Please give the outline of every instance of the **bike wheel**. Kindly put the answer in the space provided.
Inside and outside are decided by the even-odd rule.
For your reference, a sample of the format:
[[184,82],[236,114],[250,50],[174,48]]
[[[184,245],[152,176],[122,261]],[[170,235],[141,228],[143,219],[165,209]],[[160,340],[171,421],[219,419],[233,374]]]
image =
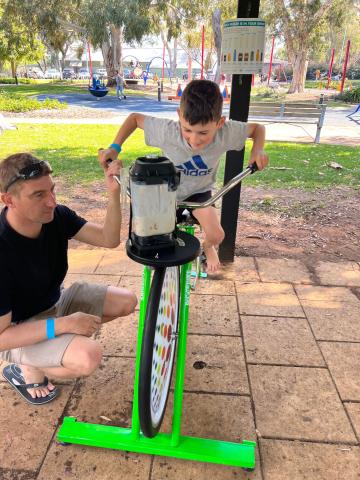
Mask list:
[[151,285],[147,307],[142,345],[139,381],[139,416],[141,429],[144,435],[151,438],[158,434],[165,412],[170,386],[175,357],[175,353],[179,312],[180,284],[179,266],[163,267],[155,269]]

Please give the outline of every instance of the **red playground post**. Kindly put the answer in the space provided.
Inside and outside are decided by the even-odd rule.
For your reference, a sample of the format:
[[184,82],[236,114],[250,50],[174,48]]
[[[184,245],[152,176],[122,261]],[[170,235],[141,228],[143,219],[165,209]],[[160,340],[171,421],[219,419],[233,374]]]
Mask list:
[[350,40],[348,40],[347,43],[345,58],[343,67],[341,83],[340,90],[341,94],[343,92],[346,75],[348,61],[349,57],[350,47]]
[[272,45],[270,57],[270,62],[268,76],[268,82],[267,80],[268,86],[270,81],[272,70],[272,65],[273,57],[274,45],[275,37],[273,37],[272,40]]
[[201,54],[201,79],[204,79],[204,42],[205,28],[203,24],[202,29],[202,37]]

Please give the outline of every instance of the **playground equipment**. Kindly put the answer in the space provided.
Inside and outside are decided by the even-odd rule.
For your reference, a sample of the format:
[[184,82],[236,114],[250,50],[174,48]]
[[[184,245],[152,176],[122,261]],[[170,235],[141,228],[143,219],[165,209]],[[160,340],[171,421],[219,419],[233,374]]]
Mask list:
[[107,95],[108,93],[108,89],[105,85],[104,81],[98,78],[94,75],[93,75],[92,79],[92,83],[88,88],[90,93],[98,99]]
[[[187,329],[188,325],[191,269],[192,261],[200,254],[200,243],[193,235],[195,227],[186,225],[182,231],[176,224],[176,207],[202,208],[213,204],[242,180],[256,170],[256,166],[252,165],[235,177],[211,198],[202,204],[182,202],[176,205],[175,199],[179,175],[169,160],[163,157],[139,157],[130,171],[130,182],[131,210],[129,238],[126,247],[128,256],[144,266],[135,372],[132,423],[131,429],[78,422],[75,418],[65,417],[57,437],[61,442],[87,445],[236,466],[251,470],[255,467],[255,442],[245,440],[239,443],[185,436],[181,436],[181,423],[185,366]],[[175,356],[176,343],[176,372],[173,406],[172,433],[158,433],[165,413]],[[154,271],[151,280],[151,267]]]
[[230,96],[227,85],[225,85],[223,91],[222,96],[223,94],[223,101],[228,102],[226,101],[230,101]]

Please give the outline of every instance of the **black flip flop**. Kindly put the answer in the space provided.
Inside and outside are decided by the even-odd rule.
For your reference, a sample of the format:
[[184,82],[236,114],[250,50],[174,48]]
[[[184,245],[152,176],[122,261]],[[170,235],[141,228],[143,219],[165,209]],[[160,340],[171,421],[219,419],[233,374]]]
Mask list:
[[47,387],[48,383],[48,379],[45,375],[43,382],[39,383],[26,384],[20,368],[14,364],[10,364],[3,369],[2,375],[15,390],[29,403],[35,405],[40,405],[48,403],[55,399],[59,394],[59,390],[55,387],[47,396],[43,397],[33,398],[30,394],[27,389],[30,388],[36,388]]

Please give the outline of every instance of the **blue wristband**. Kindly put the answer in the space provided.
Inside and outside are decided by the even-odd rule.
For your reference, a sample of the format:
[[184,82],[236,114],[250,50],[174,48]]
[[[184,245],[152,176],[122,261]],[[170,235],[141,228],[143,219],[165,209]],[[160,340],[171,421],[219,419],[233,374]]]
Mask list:
[[113,143],[108,147],[111,148],[112,148],[117,151],[118,155],[121,151],[122,150],[120,145],[118,144]]
[[50,339],[54,339],[56,335],[55,334],[55,323],[54,318],[50,318],[46,320],[46,330],[47,338]]

